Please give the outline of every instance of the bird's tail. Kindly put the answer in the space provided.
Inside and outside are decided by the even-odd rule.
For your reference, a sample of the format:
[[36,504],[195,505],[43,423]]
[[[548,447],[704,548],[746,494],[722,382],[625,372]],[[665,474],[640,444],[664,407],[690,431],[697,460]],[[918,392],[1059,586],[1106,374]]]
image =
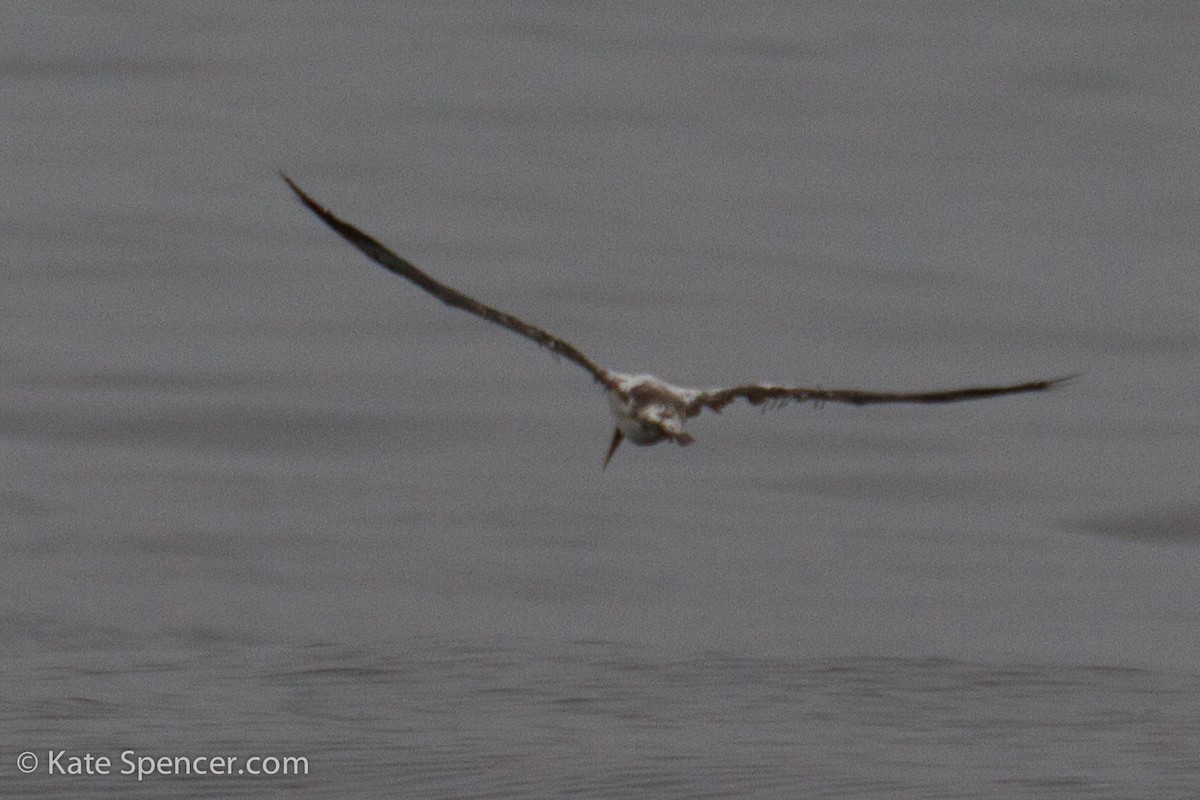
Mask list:
[[605,458],[603,463],[602,470],[606,468],[620,445],[624,437],[623,433],[619,427],[614,429],[614,434]]

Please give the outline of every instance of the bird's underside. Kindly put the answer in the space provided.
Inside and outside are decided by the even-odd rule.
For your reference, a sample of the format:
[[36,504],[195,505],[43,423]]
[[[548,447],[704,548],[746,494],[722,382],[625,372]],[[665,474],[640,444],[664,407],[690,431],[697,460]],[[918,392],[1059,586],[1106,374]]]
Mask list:
[[1044,379],[1004,385],[976,386],[931,391],[899,392],[794,387],[757,383],[705,390],[676,387],[650,375],[628,375],[602,368],[572,344],[509,313],[493,308],[436,280],[370,236],[319,205],[285,174],[281,177],[311,212],[380,266],[412,282],[447,305],[458,308],[513,331],[585,369],[606,391],[617,424],[604,463],[606,467],[624,438],[643,446],[671,440],[682,445],[691,444],[692,436],[683,430],[683,422],[707,409],[718,412],[738,399],[754,405],[784,405],[790,403],[837,403],[857,406],[888,403],[941,404],[1047,390],[1069,378]]

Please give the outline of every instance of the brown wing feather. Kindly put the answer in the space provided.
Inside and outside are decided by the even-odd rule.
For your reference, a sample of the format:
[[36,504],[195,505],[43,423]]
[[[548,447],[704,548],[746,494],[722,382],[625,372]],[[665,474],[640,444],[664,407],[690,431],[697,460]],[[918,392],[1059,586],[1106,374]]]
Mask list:
[[811,402],[818,403],[831,402],[858,405],[893,403],[918,403],[927,404],[950,403],[1013,394],[1044,391],[1069,380],[1070,376],[1053,379],[1041,380],[1009,385],[968,387],[924,392],[880,392],[851,389],[831,389],[788,387],[754,384],[700,392],[688,403],[686,410],[688,417],[697,415],[706,408],[718,412],[735,400],[743,399],[754,405],[772,402]]
[[528,338],[557,355],[564,357],[587,370],[596,381],[609,388],[613,387],[614,380],[608,371],[598,366],[573,345],[541,328],[530,324],[510,314],[482,303],[436,280],[358,228],[340,219],[316,202],[287,176],[281,173],[283,179],[305,206],[327,225],[371,259],[386,269],[405,278],[448,305],[469,312]]

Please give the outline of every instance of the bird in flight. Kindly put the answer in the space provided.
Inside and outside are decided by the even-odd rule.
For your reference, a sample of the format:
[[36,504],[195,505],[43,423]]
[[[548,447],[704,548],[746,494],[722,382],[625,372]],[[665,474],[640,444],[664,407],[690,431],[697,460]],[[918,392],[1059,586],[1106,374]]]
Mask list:
[[638,445],[651,445],[669,441],[688,446],[694,438],[684,430],[684,422],[707,409],[718,413],[737,399],[756,405],[812,402],[860,405],[895,403],[939,404],[1047,390],[1069,378],[1043,379],[1008,385],[977,386],[930,391],[898,392],[796,387],[753,382],[724,388],[701,390],[674,386],[650,374],[630,375],[603,368],[570,343],[544,329],[484,303],[443,284],[356,227],[322,207],[285,174],[280,175],[302,203],[324,223],[382,267],[406,279],[449,306],[463,310],[515,332],[583,368],[605,390],[616,424],[603,464],[605,469],[625,438]]

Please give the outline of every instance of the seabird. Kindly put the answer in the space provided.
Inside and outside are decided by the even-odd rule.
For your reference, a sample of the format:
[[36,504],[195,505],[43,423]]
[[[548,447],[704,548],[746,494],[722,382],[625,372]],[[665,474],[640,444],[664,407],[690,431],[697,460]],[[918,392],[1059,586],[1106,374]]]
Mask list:
[[699,390],[671,385],[652,375],[630,375],[602,368],[569,342],[515,316],[482,303],[438,281],[361,230],[322,207],[285,174],[280,175],[304,205],[332,229],[382,267],[406,279],[451,307],[459,308],[515,332],[585,369],[606,392],[616,424],[602,467],[606,468],[624,438],[640,446],[669,441],[688,446],[694,438],[684,430],[684,422],[707,409],[718,413],[739,398],[753,405],[783,405],[791,402],[842,403],[856,406],[889,403],[941,404],[1013,394],[1044,391],[1070,378],[1043,379],[1008,385],[978,386],[931,391],[897,392],[794,387],[754,382],[726,388]]

